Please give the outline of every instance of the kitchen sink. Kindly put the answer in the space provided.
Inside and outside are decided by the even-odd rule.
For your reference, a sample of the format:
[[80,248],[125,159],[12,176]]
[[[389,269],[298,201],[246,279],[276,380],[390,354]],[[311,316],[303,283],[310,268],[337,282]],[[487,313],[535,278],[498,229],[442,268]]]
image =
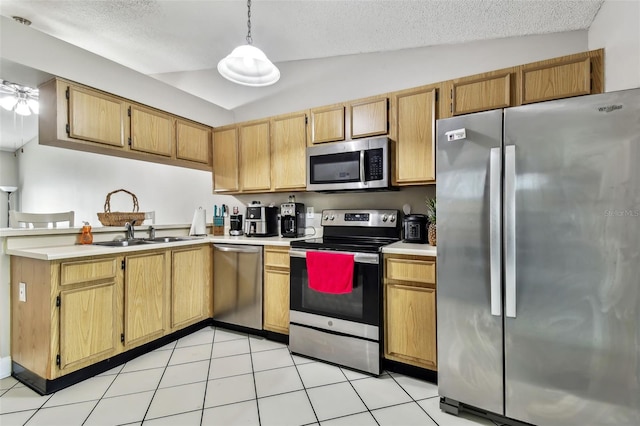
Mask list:
[[170,236],[166,237],[162,237],[148,238],[143,240],[150,243],[167,243],[172,242],[185,241],[195,239],[192,237],[183,237]]
[[132,240],[119,240],[100,242],[95,242],[92,244],[97,245],[115,247],[125,247],[138,245],[149,244],[153,242],[139,239],[134,239]]

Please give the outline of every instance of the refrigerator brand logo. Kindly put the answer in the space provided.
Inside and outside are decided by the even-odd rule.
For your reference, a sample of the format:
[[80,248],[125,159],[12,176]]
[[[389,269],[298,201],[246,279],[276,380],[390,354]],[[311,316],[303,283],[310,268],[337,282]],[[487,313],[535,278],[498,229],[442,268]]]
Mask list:
[[640,217],[640,210],[605,210],[605,216],[610,217]]
[[608,113],[613,111],[622,109],[623,107],[623,105],[608,105],[610,106],[599,107],[598,110],[600,112],[604,112]]

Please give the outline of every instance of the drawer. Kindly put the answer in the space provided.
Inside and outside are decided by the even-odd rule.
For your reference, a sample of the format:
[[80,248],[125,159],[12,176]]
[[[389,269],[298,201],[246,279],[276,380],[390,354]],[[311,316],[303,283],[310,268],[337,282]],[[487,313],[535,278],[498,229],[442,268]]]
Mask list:
[[269,267],[288,268],[290,267],[289,254],[289,247],[269,246],[265,246],[264,251],[264,264]]
[[385,257],[385,278],[392,280],[407,281],[421,283],[436,284],[436,266],[435,261],[407,258]]
[[61,285],[67,285],[85,282],[111,279],[115,277],[117,272],[117,258],[106,258],[108,259],[91,260],[75,262],[66,262],[61,264],[61,276],[60,281]]

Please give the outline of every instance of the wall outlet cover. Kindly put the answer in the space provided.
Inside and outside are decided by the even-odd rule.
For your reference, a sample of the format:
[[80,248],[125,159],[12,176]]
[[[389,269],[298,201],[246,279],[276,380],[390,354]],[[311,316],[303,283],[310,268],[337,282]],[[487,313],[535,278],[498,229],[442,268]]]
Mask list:
[[306,210],[306,218],[309,219],[313,219],[314,217],[314,207],[307,207]]

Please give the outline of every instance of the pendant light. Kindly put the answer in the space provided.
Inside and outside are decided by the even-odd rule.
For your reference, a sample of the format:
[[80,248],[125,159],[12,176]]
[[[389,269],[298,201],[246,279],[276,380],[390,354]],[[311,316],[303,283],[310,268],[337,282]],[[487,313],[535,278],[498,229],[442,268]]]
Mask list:
[[260,49],[252,45],[251,28],[251,0],[247,0],[248,14],[248,33],[246,38],[247,44],[237,47],[227,56],[219,62],[217,68],[220,74],[225,78],[235,83],[243,85],[256,87],[272,85],[278,81],[280,77],[280,73],[278,69],[267,57]]

